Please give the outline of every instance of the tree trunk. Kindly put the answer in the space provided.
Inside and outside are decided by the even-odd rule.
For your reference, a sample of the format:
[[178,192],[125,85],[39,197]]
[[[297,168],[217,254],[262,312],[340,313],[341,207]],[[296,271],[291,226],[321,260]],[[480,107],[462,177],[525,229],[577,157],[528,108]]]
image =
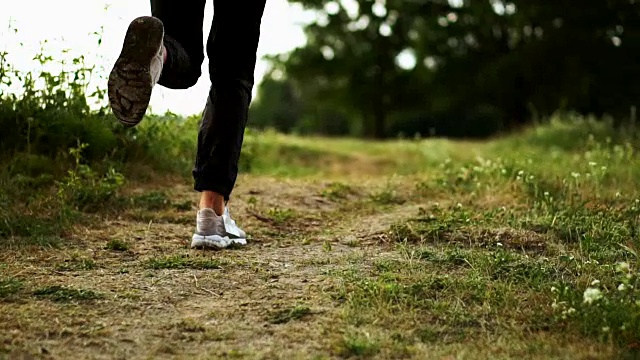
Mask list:
[[363,126],[363,134],[366,138],[375,139],[381,139],[385,137],[386,123],[386,111],[385,106],[381,103],[382,99],[379,100],[375,99],[368,105],[369,109],[364,109],[362,114]]
[[381,139],[385,137],[385,130],[386,116],[383,103],[374,107],[373,122],[373,133],[372,135],[374,139]]
[[373,122],[372,127],[372,137],[375,139],[381,139],[385,137],[387,108],[386,93],[388,87],[385,83],[385,64],[381,64],[377,68],[374,82],[375,84],[372,101]]

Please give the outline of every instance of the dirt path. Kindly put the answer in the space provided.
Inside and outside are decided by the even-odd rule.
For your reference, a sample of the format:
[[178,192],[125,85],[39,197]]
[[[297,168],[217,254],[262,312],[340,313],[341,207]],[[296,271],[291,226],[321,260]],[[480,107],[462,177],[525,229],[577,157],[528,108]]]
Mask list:
[[[239,223],[254,235],[246,248],[220,251],[198,251],[188,249],[188,241],[193,228],[194,209],[129,212],[119,218],[97,219],[91,224],[76,228],[73,239],[59,249],[19,248],[8,250],[0,255],[5,277],[24,279],[18,296],[3,303],[0,309],[0,344],[10,359],[26,357],[65,359],[75,358],[118,359],[159,358],[274,358],[299,359],[334,357],[334,342],[342,335],[334,328],[341,309],[325,290],[335,285],[328,272],[348,267],[353,259],[371,259],[385,255],[388,246],[378,240],[392,222],[414,210],[415,206],[386,207],[384,213],[362,202],[367,196],[361,192],[367,185],[350,187],[340,184],[343,194],[326,194],[329,183],[261,178],[242,178],[235,194],[233,212]],[[193,201],[193,194],[187,185],[169,189],[174,203]]]

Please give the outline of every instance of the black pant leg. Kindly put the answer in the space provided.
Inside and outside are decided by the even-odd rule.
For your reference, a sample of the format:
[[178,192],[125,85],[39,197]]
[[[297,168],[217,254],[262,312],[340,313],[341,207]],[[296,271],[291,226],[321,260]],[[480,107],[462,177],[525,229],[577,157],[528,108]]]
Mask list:
[[165,32],[164,43],[167,53],[167,59],[158,83],[163,86],[174,89],[185,89],[195,85],[201,74],[201,67],[204,59],[203,40],[203,22],[206,0],[191,0],[179,2],[174,0],[151,0],[151,6],[152,16],[159,18],[163,23]]
[[265,6],[265,0],[214,0],[214,18],[207,44],[210,76],[212,85],[199,129],[197,158],[193,173],[196,191],[210,190],[220,193],[228,200],[236,181],[238,173],[238,165],[252,92],[261,21]]

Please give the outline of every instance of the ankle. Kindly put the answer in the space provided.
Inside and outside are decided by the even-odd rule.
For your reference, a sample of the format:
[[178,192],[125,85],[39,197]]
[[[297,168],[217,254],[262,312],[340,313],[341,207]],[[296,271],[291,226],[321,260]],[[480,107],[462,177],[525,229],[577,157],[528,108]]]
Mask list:
[[201,197],[199,207],[201,209],[205,208],[209,208],[213,210],[219,217],[224,213],[225,205],[225,201],[224,196],[218,193],[211,191],[203,191]]

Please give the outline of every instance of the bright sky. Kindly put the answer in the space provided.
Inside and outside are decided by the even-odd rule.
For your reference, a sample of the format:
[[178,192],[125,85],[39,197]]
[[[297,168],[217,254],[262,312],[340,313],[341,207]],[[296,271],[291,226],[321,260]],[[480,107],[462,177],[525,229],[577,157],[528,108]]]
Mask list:
[[[47,55],[51,55],[56,59],[63,59],[62,49],[69,49],[66,59],[84,54],[88,65],[96,64],[97,72],[103,79],[98,78],[94,84],[106,89],[106,77],[119,53],[122,45],[122,40],[130,20],[141,15],[150,15],[150,0],[57,0],[53,1],[33,0],[19,0],[5,6],[0,17],[0,52],[9,51],[9,60],[13,65],[22,70],[37,69],[37,63],[31,60],[38,52],[42,41],[49,40],[45,47]],[[282,53],[304,44],[305,40],[301,25],[313,17],[299,7],[288,4],[286,0],[268,0],[262,22],[261,35],[258,52],[258,62],[255,73],[257,85],[266,69],[266,63],[260,59],[263,55]],[[203,75],[195,86],[186,90],[171,90],[159,86],[155,88],[151,102],[151,110],[155,113],[163,113],[167,110],[184,115],[200,114],[204,105],[209,86],[206,58],[203,64]],[[208,34],[213,13],[213,1],[208,1],[205,13],[204,33]],[[102,45],[98,46],[98,36],[89,34],[100,30],[103,26]],[[18,29],[16,35],[9,28]]]

